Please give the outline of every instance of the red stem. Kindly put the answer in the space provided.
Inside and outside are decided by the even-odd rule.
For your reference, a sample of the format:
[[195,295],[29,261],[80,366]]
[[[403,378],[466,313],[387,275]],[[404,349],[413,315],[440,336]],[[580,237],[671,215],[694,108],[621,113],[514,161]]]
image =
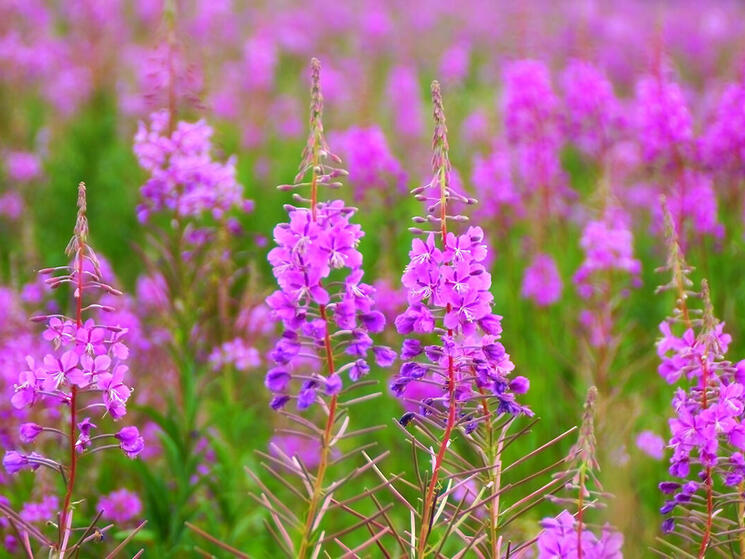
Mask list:
[[[60,519],[59,532],[59,541],[61,546],[63,539],[63,534],[67,525],[70,512],[70,507],[77,471],[76,427],[77,387],[73,385],[71,390],[70,405],[70,417],[69,432],[70,472]],[[76,321],[77,328],[82,327],[83,285],[83,270],[84,266],[83,251],[83,247],[81,243],[78,247],[77,262],[77,278]]]
[[[713,520],[713,495],[712,468],[708,465],[705,470],[706,477],[705,481],[706,489],[707,511],[707,517],[705,529],[699,550],[699,559],[703,559],[705,555],[711,536]],[[708,406],[708,399],[707,394],[708,378],[709,374],[708,367],[703,359],[700,359],[702,370],[702,376],[701,380],[702,388],[702,406],[705,410]]]
[[[425,497],[418,545],[419,556],[423,557],[427,538],[429,534],[429,527],[434,499],[434,494],[443,460],[445,455],[456,418],[455,393],[455,374],[453,358],[451,354],[448,358],[448,381],[449,409],[448,418],[440,447],[434,463],[432,475]],[[447,215],[446,197],[444,187],[444,169],[441,169],[441,197],[440,201],[441,237],[443,249],[446,247],[447,231],[446,219]],[[449,302],[446,308],[448,314],[451,310],[451,306]],[[453,330],[448,328],[448,336],[453,336]]]

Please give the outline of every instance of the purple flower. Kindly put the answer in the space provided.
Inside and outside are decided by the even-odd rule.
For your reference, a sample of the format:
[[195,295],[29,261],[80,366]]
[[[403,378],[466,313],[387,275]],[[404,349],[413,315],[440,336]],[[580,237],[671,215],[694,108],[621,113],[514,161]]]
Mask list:
[[31,442],[42,432],[43,428],[39,425],[35,423],[30,422],[21,424],[19,428],[19,435],[21,442],[27,444]]
[[325,393],[328,395],[333,395],[337,394],[341,391],[343,387],[343,383],[340,375],[335,373],[327,378],[325,382]]
[[76,344],[76,351],[81,356],[85,354],[91,357],[104,354],[108,351],[105,342],[107,330],[101,326],[96,326],[93,320],[89,320],[80,328],[78,328],[75,334]]
[[588,62],[577,60],[571,60],[562,74],[561,81],[565,96],[566,115],[563,123],[566,136],[580,149],[593,156],[601,155],[615,138],[623,124],[623,113],[620,104],[616,98],[611,83],[601,70]]
[[11,403],[15,409],[22,409],[32,404],[35,400],[36,394],[40,386],[39,380],[44,373],[41,368],[36,368],[35,363],[32,357],[26,356],[26,362],[29,369],[20,373],[17,384],[14,385],[14,393],[11,399]]
[[[390,390],[398,397],[406,398],[412,393],[407,390],[413,381],[433,378],[441,399],[448,399],[450,405],[465,400],[482,389],[490,390],[504,402],[501,410],[510,413],[531,413],[528,409],[515,403],[513,395],[504,393],[509,384],[508,376],[514,368],[507,353],[493,351],[501,332],[500,317],[492,313],[491,277],[485,266],[488,253],[482,228],[470,226],[459,234],[448,230],[446,222],[441,224],[440,235],[430,232],[412,240],[409,261],[402,274],[402,284],[407,291],[408,306],[394,321],[399,334],[405,335],[401,353],[404,360],[399,373],[390,383]],[[417,199],[427,203],[431,214],[455,212],[453,201],[469,201],[457,189],[452,180],[452,170],[448,161],[446,131],[438,83],[432,87],[436,122],[434,138],[433,177],[430,182],[414,191]],[[419,338],[409,338],[410,334],[429,334],[437,331],[436,344],[424,345]],[[431,413],[432,406],[422,404],[424,414]],[[438,207],[449,200],[452,206],[445,208]]]
[[573,278],[579,293],[584,298],[588,298],[593,295],[595,287],[591,279],[594,274],[619,271],[628,274],[638,284],[641,270],[641,263],[633,257],[633,237],[628,225],[628,217],[618,209],[609,209],[602,220],[591,221],[585,226],[580,243],[585,253],[585,258]]
[[[542,530],[537,538],[538,559],[575,559],[578,554],[577,544],[578,540],[577,524],[574,516],[564,509],[556,518],[544,518],[541,522]],[[622,559],[623,536],[605,524],[599,537],[588,528],[583,528],[581,535],[583,557],[590,559]]]
[[124,384],[124,377],[128,370],[128,366],[121,364],[113,368],[113,372],[106,372],[98,375],[96,383],[99,389],[103,391],[103,400],[107,410],[111,414],[113,418],[118,419],[122,417],[126,414],[126,404],[132,392],[131,388]]
[[[342,340],[345,354],[358,358],[349,366],[336,364],[339,371],[349,369],[349,379],[355,381],[370,371],[365,359],[374,342],[368,334],[383,331],[385,316],[374,308],[374,289],[363,282],[362,257],[357,246],[363,235],[361,228],[350,221],[356,211],[339,199],[306,207],[288,207],[288,222],[277,225],[274,230],[275,247],[267,255],[279,288],[265,300],[276,318],[280,319],[285,329],[269,355],[277,366],[270,369],[265,378],[265,385],[274,394],[270,404],[273,409],[281,409],[290,398],[290,394],[297,392],[297,410],[307,410],[321,395],[334,396],[343,388],[339,373],[323,378],[316,365],[326,360],[326,349],[335,326],[346,336]],[[324,162],[320,175],[313,180],[322,185],[333,181],[347,173]],[[395,358],[395,352],[383,346],[372,349],[379,366],[389,366]],[[307,171],[318,172],[317,168],[309,169],[307,160],[301,165],[301,176]],[[336,280],[328,290],[324,283],[333,274]],[[295,374],[311,376],[313,380],[295,380]],[[311,133],[309,146],[314,146],[319,139]],[[326,158],[331,158],[322,138]]]
[[637,447],[644,453],[657,460],[662,460],[664,454],[665,442],[663,438],[651,431],[647,430],[641,432],[637,435],[636,442]]
[[118,524],[122,524],[139,517],[142,513],[142,504],[139,498],[136,494],[125,489],[119,489],[101,497],[98,502],[96,509],[102,513],[101,517],[112,521]]
[[162,111],[151,114],[151,125],[149,129],[141,122],[135,137],[134,150],[141,167],[150,173],[150,177],[140,190],[144,200],[138,209],[138,217],[145,222],[151,213],[168,211],[180,216],[197,217],[209,211],[216,219],[232,208],[243,207],[243,188],[236,181],[235,158],[230,158],[223,164],[212,160],[211,128],[203,120],[196,123],[180,122],[168,137],[167,130],[168,112]]
[[213,350],[208,359],[214,371],[220,370],[223,367],[230,365],[239,371],[247,371],[261,366],[261,358],[258,350],[250,345],[244,340],[240,338],[235,339],[224,343]]
[[29,152],[14,151],[5,154],[5,165],[8,176],[12,181],[21,183],[31,181],[37,178],[41,175],[41,163],[37,155]]
[[132,459],[137,457],[141,453],[144,448],[144,440],[136,426],[126,426],[119,431],[115,436],[120,442],[120,448],[122,449],[126,456]]
[[353,189],[355,200],[359,202],[369,193],[377,191],[381,197],[387,198],[392,187],[401,192],[405,192],[406,186],[406,174],[398,160],[391,153],[382,130],[378,127],[363,128],[353,127],[345,131],[330,135],[330,141],[337,146],[341,154],[347,162],[350,175],[350,185]]
[[53,495],[43,496],[40,502],[29,502],[25,503],[19,514],[24,521],[31,523],[37,523],[53,521],[59,510],[59,500],[57,496]]
[[270,442],[270,452],[275,455],[279,454],[275,446],[283,453],[289,457],[296,458],[307,468],[314,468],[318,464],[320,457],[320,444],[318,439],[295,435],[274,435]]
[[636,83],[635,116],[635,123],[645,158],[650,162],[657,161],[668,162],[687,152],[693,139],[692,119],[682,90],[679,85],[660,76],[649,76],[641,79]]
[[559,140],[558,111],[559,101],[553,90],[548,67],[542,62],[535,60],[522,60],[511,63],[506,69],[504,75],[505,88],[502,101],[505,127],[509,141],[513,143],[521,143],[542,138],[554,143]]
[[79,360],[78,355],[72,351],[66,351],[59,358],[51,354],[47,354],[43,360],[43,371],[46,377],[42,382],[42,387],[47,391],[55,391],[63,382],[67,381],[75,385],[83,387],[88,384],[88,377],[77,367]]
[[7,451],[3,458],[3,466],[9,474],[14,474],[24,469],[30,469],[34,470],[39,467],[38,463],[34,463],[30,461],[28,456],[21,454],[16,451]]
[[531,299],[539,306],[548,306],[553,304],[558,301],[561,296],[562,288],[562,282],[554,259],[550,256],[546,254],[538,254],[533,259],[531,263],[524,273],[521,291],[521,295],[526,298]]

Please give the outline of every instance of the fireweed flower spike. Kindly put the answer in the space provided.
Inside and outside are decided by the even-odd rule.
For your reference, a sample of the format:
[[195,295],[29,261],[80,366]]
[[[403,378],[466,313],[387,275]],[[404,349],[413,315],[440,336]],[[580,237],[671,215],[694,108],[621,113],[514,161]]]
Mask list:
[[11,401],[16,409],[44,406],[51,408],[69,409],[69,413],[60,414],[66,426],[62,429],[31,423],[20,424],[20,440],[28,444],[36,443],[46,432],[63,436],[67,447],[67,463],[32,452],[14,450],[6,452],[3,463],[8,473],[15,473],[23,469],[51,468],[59,473],[65,486],[61,509],[58,514],[58,536],[56,542],[38,538],[62,557],[66,552],[73,553],[79,545],[71,542],[74,491],[79,468],[86,455],[110,448],[120,448],[129,458],[135,458],[144,448],[144,440],[135,426],[126,426],[115,432],[93,434],[98,427],[89,416],[99,416],[94,422],[101,423],[107,416],[118,422],[126,413],[126,405],[133,389],[126,383],[128,350],[124,342],[125,328],[100,324],[95,317],[97,312],[113,311],[111,307],[95,303],[91,296],[96,292],[111,295],[122,294],[103,281],[99,261],[88,240],[88,223],[86,215],[86,186],[81,182],[78,188],[78,212],[73,236],[66,249],[70,264],[40,271],[47,285],[54,289],[66,284],[72,288],[75,314],[71,317],[60,315],[31,317],[34,322],[44,322],[47,327],[42,336],[48,350],[45,355],[26,357],[28,369],[20,373]]
[[464,223],[467,217],[452,213],[453,202],[471,205],[477,201],[456,191],[452,185],[445,118],[439,82],[432,83],[435,128],[433,138],[433,178],[429,183],[412,191],[416,199],[427,203],[427,216],[413,218],[416,224],[435,226],[436,230],[424,230],[418,226],[411,228],[412,232],[422,237],[413,239],[409,262],[401,280],[408,293],[408,307],[395,321],[397,331],[405,336],[435,334],[437,343],[428,344],[417,337],[405,338],[401,352],[404,363],[390,386],[393,393],[400,396],[410,382],[429,382],[442,388],[442,395],[419,403],[422,416],[433,416],[444,430],[438,451],[433,453],[431,477],[424,495],[417,556],[424,556],[432,520],[441,466],[456,427],[463,425],[467,432],[477,426],[481,408],[473,404],[487,398],[496,399],[498,413],[519,414],[532,412],[516,402],[515,395],[527,391],[529,381],[521,377],[509,378],[514,366],[500,341],[501,317],[492,313],[491,278],[483,263],[488,255],[482,228],[469,226],[461,235],[449,230],[448,223]]
[[[677,480],[660,483],[660,491],[669,497],[659,511],[668,518],[662,523],[665,534],[680,531],[682,539],[675,544],[682,546],[695,544],[699,559],[705,557],[707,551],[732,538],[732,530],[726,516],[732,507],[725,506],[736,501],[741,508],[743,485],[745,478],[745,434],[743,394],[745,390],[745,361],[733,364],[725,358],[732,337],[724,332],[724,324],[715,319],[707,281],[702,281],[700,292],[692,291],[692,283],[688,276],[691,270],[686,263],[679,242],[673,218],[665,208],[669,256],[665,270],[671,272],[672,280],[658,291],[673,291],[677,300],[673,315],[661,323],[662,338],[658,341],[657,352],[661,359],[659,374],[670,384],[678,384],[672,402],[675,416],[669,420],[671,436],[668,446],[673,451],[668,472]],[[743,534],[743,517],[740,513],[736,518],[737,534]],[[691,308],[688,302],[697,299],[702,302],[702,309]],[[741,551],[745,551],[742,536],[738,535]],[[664,541],[672,552],[679,548]]]
[[[284,539],[279,543],[301,558],[317,552],[322,541],[315,541],[318,526],[330,500],[333,489],[326,486],[326,475],[332,448],[346,427],[347,417],[338,432],[337,420],[340,410],[339,395],[345,392],[345,384],[355,384],[370,371],[370,357],[381,367],[390,366],[396,357],[395,352],[386,346],[374,346],[370,334],[382,331],[385,321],[383,314],[374,309],[374,289],[363,282],[362,256],[357,247],[363,233],[360,227],[350,222],[356,211],[341,200],[320,201],[320,187],[338,188],[347,171],[339,167],[340,159],[330,151],[325,138],[322,122],[323,101],[320,83],[320,63],[313,58],[310,113],[310,133],[295,184],[277,187],[282,190],[294,190],[293,200],[299,205],[286,205],[289,221],[275,226],[274,237],[277,246],[267,255],[280,288],[267,298],[267,303],[285,329],[269,355],[275,365],[266,373],[265,384],[272,394],[271,407],[298,423],[307,425],[309,421],[284,410],[294,407],[300,413],[320,405],[327,417],[323,427],[310,436],[320,436],[320,456],[312,485],[309,489],[305,518],[298,519],[299,544]],[[301,472],[297,456],[287,457],[278,446],[273,446],[273,452],[290,460],[284,466],[296,473]],[[309,199],[297,191],[305,188],[309,189]],[[277,527],[285,534],[285,527]]]
[[623,210],[614,203],[609,193],[604,192],[605,206],[601,217],[589,221],[584,228],[580,242],[584,255],[584,259],[572,278],[577,291],[584,303],[579,315],[579,321],[586,334],[593,381],[603,395],[607,395],[611,378],[611,373],[620,339],[616,331],[616,326],[624,299],[629,292],[629,286],[636,287],[640,285],[641,262],[634,257],[632,232],[629,225],[630,219]]

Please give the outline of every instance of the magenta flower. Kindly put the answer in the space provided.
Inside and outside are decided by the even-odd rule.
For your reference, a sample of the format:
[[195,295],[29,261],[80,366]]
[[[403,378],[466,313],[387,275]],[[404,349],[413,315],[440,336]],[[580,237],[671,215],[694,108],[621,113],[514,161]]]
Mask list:
[[[538,537],[537,543],[538,549],[538,559],[576,559],[578,555],[578,542],[577,523],[573,515],[564,509],[556,518],[546,518],[541,521],[542,530]],[[605,525],[602,529],[600,537],[596,536],[594,532],[586,528],[582,530],[582,557],[589,559],[623,559],[622,549],[623,543],[623,535],[612,529],[609,525]]]
[[689,152],[693,138],[692,120],[681,86],[660,76],[648,76],[639,80],[636,86],[635,123],[645,158],[651,162],[655,161],[670,162]]
[[561,296],[562,288],[563,284],[554,260],[550,255],[544,254],[538,254],[533,259],[531,263],[524,273],[521,291],[521,295],[525,298],[532,299],[534,303],[540,306],[548,306],[553,304],[558,301]]
[[[488,253],[482,228],[470,226],[461,235],[447,230],[447,223],[441,217],[433,221],[439,224],[440,231],[423,233],[423,238],[413,238],[408,262],[403,272],[402,283],[407,290],[408,307],[394,320],[398,332],[406,336],[400,353],[405,360],[398,375],[391,380],[390,389],[398,398],[411,394],[406,387],[413,382],[429,381],[440,387],[438,396],[421,405],[422,414],[430,414],[435,404],[453,409],[481,393],[487,392],[496,396],[498,413],[532,413],[517,403],[510,389],[508,375],[515,369],[506,352],[496,350],[501,330],[501,317],[492,313],[491,277],[484,265]],[[432,89],[436,121],[434,137],[433,177],[430,183],[414,190],[417,199],[428,203],[430,215],[443,216],[451,213],[454,202],[475,203],[460,193],[450,181],[451,171],[439,84],[435,82]],[[436,344],[426,345],[419,338],[407,337],[411,334],[436,334]],[[426,223],[426,218],[414,218],[417,223]],[[458,216],[458,220],[465,221],[465,216]]]
[[78,354],[73,351],[65,351],[59,358],[49,353],[44,357],[42,370],[46,377],[42,381],[42,388],[46,391],[56,391],[62,383],[66,381],[74,385],[81,387],[85,387],[89,382],[89,378],[82,370],[78,368],[79,360]]
[[134,493],[125,489],[119,489],[101,497],[99,500],[96,509],[102,512],[102,517],[120,525],[137,518],[142,514],[142,504],[138,496]]
[[41,387],[41,383],[44,373],[42,367],[36,368],[33,358],[27,355],[26,360],[29,369],[20,373],[18,379],[18,383],[14,385],[14,393],[11,399],[12,406],[18,409],[22,409],[34,403],[37,392]]
[[588,62],[577,60],[571,60],[562,74],[561,81],[565,97],[565,116],[563,121],[564,133],[579,149],[592,156],[602,155],[617,137],[624,124],[622,108],[614,93],[612,84],[600,69]]
[[[106,354],[107,348],[105,342],[107,334],[107,328],[100,326],[96,326],[93,320],[87,320],[83,327],[79,328],[75,333],[76,343],[76,350],[79,355],[86,354],[90,356]],[[52,329],[51,325],[48,331]]]
[[15,151],[5,154],[5,166],[8,177],[12,181],[21,183],[25,182],[29,182],[37,178],[41,175],[41,163],[37,155],[29,152]]
[[213,131],[203,120],[196,123],[179,122],[174,131],[167,136],[168,112],[163,111],[151,114],[151,125],[149,129],[141,122],[135,137],[134,151],[141,166],[150,173],[150,177],[140,190],[144,200],[137,210],[140,221],[146,221],[152,212],[170,211],[179,216],[197,217],[209,211],[215,218],[219,218],[232,208],[241,208],[243,204],[243,187],[236,182],[235,158],[230,158],[225,164],[213,161],[211,138]]
[[126,426],[119,431],[115,436],[120,442],[120,447],[129,458],[136,458],[144,448],[144,440],[136,426]]
[[296,458],[307,468],[311,469],[317,467],[320,457],[320,444],[317,439],[296,435],[277,435],[273,436],[270,442],[270,452],[274,455],[278,455],[280,452],[292,458]]
[[[307,410],[323,395],[335,397],[344,388],[340,372],[347,371],[350,380],[356,381],[368,367],[366,361],[374,342],[368,334],[382,330],[386,318],[374,309],[374,289],[363,281],[362,256],[357,247],[364,234],[359,226],[350,222],[356,211],[341,201],[317,202],[317,190],[312,190],[310,207],[287,206],[289,221],[276,226],[274,230],[275,247],[267,255],[280,289],[267,297],[266,302],[276,317],[282,321],[285,330],[269,355],[276,365],[267,372],[264,385],[274,394],[270,404],[273,409],[283,408],[294,396],[299,411]],[[326,145],[321,122],[321,102],[319,84],[319,66],[314,66],[310,135],[297,181],[310,171],[312,188],[333,183],[347,172],[331,166],[330,161],[339,161]],[[334,344],[356,360],[340,366],[331,346],[331,336],[335,330],[340,338]],[[393,363],[392,350],[376,348],[374,356],[380,365]],[[319,371],[318,363],[325,363],[326,377]],[[282,188],[297,188],[307,183],[299,183]],[[336,281],[326,284],[332,273]]]
[[381,196],[387,197],[386,192],[390,192],[394,186],[398,192],[405,191],[406,185],[406,173],[398,160],[392,155],[382,130],[378,127],[361,128],[353,127],[343,132],[331,134],[330,141],[337,146],[341,155],[347,163],[349,171],[349,181],[354,193],[354,199],[358,202],[370,193],[378,191]]
[[636,438],[636,446],[643,452],[649,456],[657,460],[662,460],[663,456],[664,456],[665,442],[663,438],[651,431],[646,430],[639,433]]
[[23,520],[33,523],[37,523],[53,521],[59,508],[59,498],[55,495],[46,495],[38,502],[29,502],[25,503],[19,514]]
[[[109,317],[124,317],[111,306],[113,296],[122,294],[105,282],[104,276],[112,273],[104,267],[88,244],[87,206],[85,185],[81,182],[78,188],[78,213],[74,234],[67,247],[68,265],[41,270],[40,274],[47,286],[52,289],[65,285],[71,286],[74,305],[73,318],[57,313],[51,316],[34,316],[34,322],[45,322],[46,328],[41,335],[39,347],[29,346],[33,351],[44,355],[41,365],[30,355],[26,357],[27,370],[20,372],[10,401],[16,409],[46,406],[46,413],[35,413],[34,418],[60,419],[63,424],[58,428],[27,421],[19,427],[19,438],[25,444],[36,443],[42,430],[65,437],[54,436],[65,446],[58,453],[68,459],[64,462],[32,452],[27,454],[12,450],[6,452],[3,460],[5,469],[12,474],[24,469],[48,468],[63,478],[65,498],[62,507],[54,506],[53,515],[43,514],[40,507],[49,507],[46,500],[37,505],[31,503],[21,512],[29,518],[45,516],[56,518],[60,529],[60,542],[70,542],[70,512],[78,469],[78,454],[109,448],[105,445],[91,449],[96,440],[116,436],[124,453],[133,458],[143,450],[144,442],[135,427],[121,429],[118,435],[111,434],[91,435],[98,427],[87,417],[80,419],[81,410],[106,410],[117,420],[126,413],[125,403],[131,391],[124,383],[128,350],[123,340],[128,328],[98,322],[93,318],[85,320],[86,315],[104,310],[112,313]],[[103,292],[103,296],[96,300],[93,294]],[[51,451],[54,447],[44,446]]]
[[25,444],[32,442],[42,432],[43,428],[39,425],[35,423],[31,422],[29,423],[25,423],[20,425],[19,430],[19,437],[21,441]]
[[118,419],[122,417],[126,414],[126,404],[132,392],[131,388],[124,384],[124,377],[128,371],[128,367],[121,364],[113,368],[112,372],[103,372],[98,375],[96,382],[99,389],[103,391],[104,404],[108,412],[114,419]]
[[574,274],[573,279],[579,293],[584,298],[590,298],[598,287],[593,280],[593,275],[611,272],[620,272],[629,275],[633,282],[638,284],[641,271],[641,262],[633,257],[633,237],[628,225],[628,217],[619,210],[607,210],[602,220],[591,221],[586,225],[581,238],[580,244],[585,253],[585,258],[578,270]]

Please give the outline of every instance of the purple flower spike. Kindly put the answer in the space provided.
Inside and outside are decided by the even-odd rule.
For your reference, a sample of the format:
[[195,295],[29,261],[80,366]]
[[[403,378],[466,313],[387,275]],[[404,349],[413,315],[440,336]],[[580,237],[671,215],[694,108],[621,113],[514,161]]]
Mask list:
[[[336,166],[341,160],[330,151],[324,136],[322,122],[322,99],[320,91],[320,64],[314,60],[312,73],[310,133],[295,184],[281,186],[282,191],[311,187],[311,193],[305,198],[308,206],[287,206],[288,222],[277,224],[273,234],[276,245],[267,255],[279,288],[265,300],[275,318],[282,322],[285,330],[268,356],[277,366],[269,370],[265,378],[265,386],[274,394],[269,406],[279,410],[296,394],[298,411],[306,410],[323,397],[335,398],[342,388],[342,378],[336,371],[348,371],[348,378],[354,382],[369,372],[367,357],[371,349],[379,366],[390,366],[396,358],[395,352],[383,346],[375,347],[370,334],[383,331],[386,317],[374,308],[374,288],[363,282],[362,254],[357,247],[364,234],[359,226],[351,222],[357,209],[348,207],[343,200],[319,201],[319,189],[324,186],[340,186],[339,180],[348,173]],[[352,364],[343,365],[334,348],[338,343],[344,354],[353,358]]]

